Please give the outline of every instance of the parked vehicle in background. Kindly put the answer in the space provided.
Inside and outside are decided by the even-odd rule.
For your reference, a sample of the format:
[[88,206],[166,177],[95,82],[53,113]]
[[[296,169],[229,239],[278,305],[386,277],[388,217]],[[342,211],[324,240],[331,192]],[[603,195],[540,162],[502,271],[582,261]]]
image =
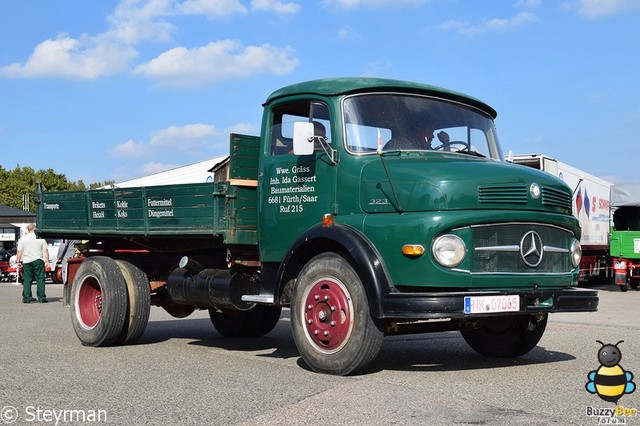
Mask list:
[[610,200],[610,190],[612,183],[543,154],[519,154],[508,157],[514,163],[530,167],[547,172],[566,182],[573,192],[573,214],[580,221],[582,255],[579,280],[583,282],[606,282],[612,278],[611,263],[609,252]]
[[17,249],[16,247],[11,248],[11,249],[0,252],[0,281],[16,281],[14,275],[12,280],[12,273],[14,270],[10,262],[12,256],[15,260],[15,256]]
[[626,291],[630,288],[638,289],[640,281],[640,183],[612,185],[611,189],[611,207],[612,221],[610,243],[610,251],[613,259],[614,281],[619,287],[621,291]]
[[[21,282],[22,278],[18,271],[16,264],[16,256],[17,246],[0,254],[0,281],[11,282]],[[62,276],[61,263],[59,259],[58,252],[63,240],[51,239],[47,241],[47,247],[49,254],[49,265],[45,265],[46,274],[51,279],[53,283],[62,283]]]

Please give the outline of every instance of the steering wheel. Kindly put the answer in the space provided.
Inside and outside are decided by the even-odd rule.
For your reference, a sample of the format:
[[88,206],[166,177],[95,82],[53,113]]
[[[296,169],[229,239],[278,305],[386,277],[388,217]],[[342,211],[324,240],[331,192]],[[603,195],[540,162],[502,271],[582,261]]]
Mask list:
[[441,145],[434,148],[432,149],[435,150],[444,150],[445,148],[449,148],[453,145],[460,146],[462,147],[455,152],[460,152],[466,150],[468,150],[468,145],[466,142],[460,141],[451,141],[449,142],[445,142]]

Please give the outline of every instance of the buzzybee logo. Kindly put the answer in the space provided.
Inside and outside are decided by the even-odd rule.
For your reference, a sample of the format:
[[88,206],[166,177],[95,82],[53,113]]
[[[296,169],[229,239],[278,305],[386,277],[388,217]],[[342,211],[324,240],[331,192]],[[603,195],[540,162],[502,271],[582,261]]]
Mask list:
[[625,371],[619,363],[623,357],[618,345],[625,341],[620,341],[614,345],[596,341],[602,345],[598,353],[598,360],[601,365],[598,369],[589,372],[587,376],[589,380],[584,387],[589,393],[596,394],[603,400],[617,404],[618,400],[625,394],[630,394],[634,392],[636,387],[633,381],[633,375],[630,371]]
[[597,418],[598,424],[626,424],[626,418],[637,417],[639,411],[635,408],[617,405],[620,398],[624,395],[633,393],[636,388],[633,378],[633,373],[624,370],[620,363],[622,355],[618,345],[624,342],[622,340],[615,344],[605,344],[600,341],[596,341],[601,345],[597,357],[600,364],[599,368],[588,373],[585,388],[590,394],[596,394],[604,401],[616,404],[616,407],[586,407],[586,416]]

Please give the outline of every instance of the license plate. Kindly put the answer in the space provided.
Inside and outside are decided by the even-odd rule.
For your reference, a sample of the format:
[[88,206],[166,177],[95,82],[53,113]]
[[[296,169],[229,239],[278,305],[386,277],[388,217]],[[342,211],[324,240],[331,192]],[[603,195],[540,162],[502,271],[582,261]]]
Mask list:
[[464,297],[464,313],[468,314],[483,313],[507,312],[520,311],[520,299],[518,295],[498,295],[494,296],[488,296]]

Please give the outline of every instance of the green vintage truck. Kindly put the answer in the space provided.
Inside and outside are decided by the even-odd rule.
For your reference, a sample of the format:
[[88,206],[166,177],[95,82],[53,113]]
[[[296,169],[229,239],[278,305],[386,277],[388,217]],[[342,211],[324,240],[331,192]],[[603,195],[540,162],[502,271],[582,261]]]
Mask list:
[[81,192],[37,192],[37,224],[44,237],[82,240],[82,257],[72,260],[69,276],[71,316],[78,339],[87,346],[104,346],[130,343],[143,334],[151,305],[160,306],[175,317],[185,317],[197,309],[208,309],[213,326],[225,337],[260,336],[270,332],[279,320],[282,308],[290,308],[293,337],[305,364],[317,372],[342,375],[366,371],[379,353],[384,335],[459,330],[467,343],[481,355],[505,357],[521,356],[534,348],[544,333],[549,313],[597,311],[598,292],[576,288],[581,255],[579,222],[572,215],[572,190],[551,175],[504,162],[494,125],[496,111],[478,99],[430,85],[375,78],[336,78],[294,84],[271,93],[264,105],[261,137],[231,134],[229,159],[216,167],[216,183],[96,190]]
[[614,185],[610,188],[610,208],[612,220],[610,231],[610,253],[614,274],[614,281],[619,287],[621,291],[626,292],[630,288],[638,290],[640,282],[640,183],[630,183]]

